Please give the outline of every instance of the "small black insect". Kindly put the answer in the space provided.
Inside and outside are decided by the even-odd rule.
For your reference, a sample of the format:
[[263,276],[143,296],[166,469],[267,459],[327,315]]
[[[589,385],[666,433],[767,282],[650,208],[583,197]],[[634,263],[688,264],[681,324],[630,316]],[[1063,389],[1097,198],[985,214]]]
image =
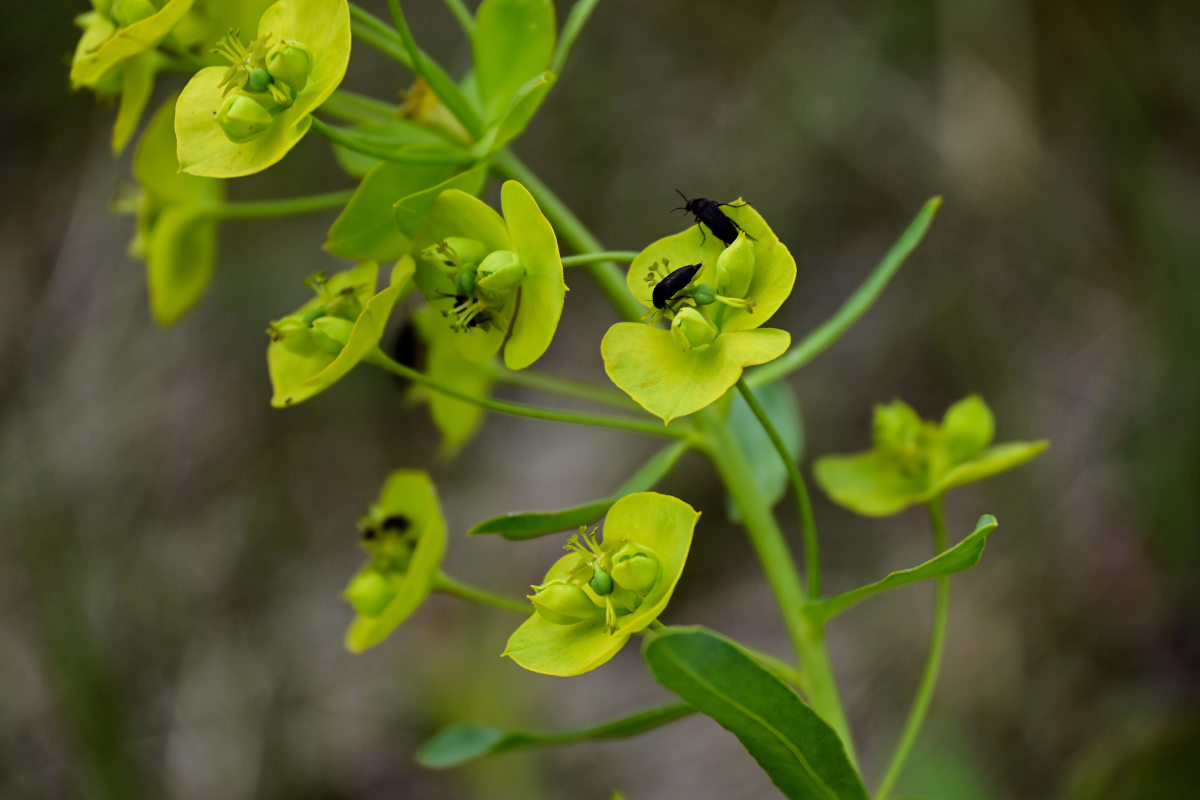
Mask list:
[[678,293],[687,287],[698,271],[702,268],[702,264],[694,264],[681,267],[671,272],[654,286],[652,293],[652,303],[656,309],[664,309]]
[[[739,232],[743,230],[738,224],[721,211],[721,207],[740,207],[745,204],[720,203],[706,198],[689,198],[677,189],[677,193],[685,200],[685,206],[672,209],[672,212],[681,210],[694,215],[698,226],[705,225],[727,246],[731,245],[736,239]],[[701,226],[702,238],[702,245],[704,241],[704,232]]]
[[408,517],[399,514],[395,514],[387,517],[381,522],[380,527],[383,531],[395,531],[402,534],[408,531],[411,526],[411,522]]

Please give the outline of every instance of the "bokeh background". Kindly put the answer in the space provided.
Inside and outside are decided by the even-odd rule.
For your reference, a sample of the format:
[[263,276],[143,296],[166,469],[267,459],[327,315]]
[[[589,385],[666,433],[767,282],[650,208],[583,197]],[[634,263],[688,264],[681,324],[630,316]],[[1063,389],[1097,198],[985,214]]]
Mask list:
[[[799,336],[823,320],[858,284],[929,195],[947,198],[930,236],[867,317],[832,349],[790,380],[804,410],[808,457],[866,446],[871,404],[902,396],[931,418],[967,392],[982,392],[998,413],[1000,439],[1051,437],[1053,448],[1033,464],[952,495],[948,519],[959,536],[985,511],[1001,519],[980,566],[953,580],[949,647],[931,715],[901,789],[926,798],[1184,798],[1199,792],[1200,369],[1200,4],[1154,0],[788,2],[783,0],[604,0],[540,116],[515,148],[612,248],[635,248],[682,227],[673,192],[752,200],[798,257],[799,282],[776,322]],[[453,719],[545,728],[587,724],[664,699],[631,646],[609,665],[577,680],[538,677],[497,658],[515,619],[436,596],[382,647],[354,658],[340,646],[349,611],[337,594],[359,562],[354,524],[392,467],[429,466],[439,486],[452,530],[449,572],[514,595],[539,576],[561,543],[466,540],[468,525],[503,510],[560,506],[606,494],[657,446],[632,436],[495,417],[455,463],[439,464],[425,409],[406,405],[391,378],[362,369],[317,399],[283,412],[268,408],[263,326],[305,299],[303,276],[338,263],[320,249],[332,214],[223,225],[218,278],[201,304],[173,330],[158,330],[148,314],[142,266],[125,255],[133,221],[109,210],[131,170],[107,150],[113,112],[66,85],[79,1],[49,0],[7,9],[0,31],[0,192],[0,796],[18,798],[609,798],[760,798],[775,792],[730,734],[693,717],[632,741],[513,755],[448,774],[424,771],[411,760],[418,743]],[[932,588],[920,585],[859,607],[831,630],[833,654],[872,786],[886,761],[925,656]],[[715,475],[690,455],[663,486],[706,512],[668,623],[702,623],[784,656],[789,647],[750,547],[726,516]],[[930,540],[919,510],[883,521],[859,519],[817,498],[829,589],[846,588],[926,558]],[[603,381],[597,341],[614,316],[580,274],[574,277],[560,334],[541,366],[557,373]],[[311,136],[277,167],[230,187],[239,200],[348,188],[322,140]],[[420,41],[455,71],[469,64],[469,49],[439,2],[406,3]],[[348,86],[394,99],[411,77],[364,46],[355,47]]]

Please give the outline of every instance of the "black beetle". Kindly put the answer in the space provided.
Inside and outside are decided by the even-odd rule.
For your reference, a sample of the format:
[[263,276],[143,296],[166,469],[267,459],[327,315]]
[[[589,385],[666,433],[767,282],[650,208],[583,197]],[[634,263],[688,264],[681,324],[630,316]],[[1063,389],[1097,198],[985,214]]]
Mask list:
[[664,309],[677,294],[688,286],[698,271],[702,268],[702,264],[694,264],[681,267],[671,272],[654,286],[652,294],[652,303],[656,309]]
[[[676,188],[677,193],[684,199],[686,205],[671,210],[676,211],[681,210],[694,215],[698,225],[705,225],[727,246],[731,245],[736,239],[741,227],[720,210],[722,206],[731,207],[741,207],[742,204],[721,203],[705,198],[689,198]],[[704,237],[703,227],[701,228],[703,245]]]

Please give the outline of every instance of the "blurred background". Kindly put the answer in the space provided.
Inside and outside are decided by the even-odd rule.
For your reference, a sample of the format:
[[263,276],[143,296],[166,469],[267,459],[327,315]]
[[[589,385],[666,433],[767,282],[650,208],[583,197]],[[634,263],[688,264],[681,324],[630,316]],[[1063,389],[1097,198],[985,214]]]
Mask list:
[[[930,195],[947,198],[930,235],[871,312],[835,347],[790,379],[807,421],[807,458],[867,446],[871,404],[901,396],[931,419],[968,392],[981,392],[997,412],[999,440],[1050,437],[1053,447],[1032,464],[951,495],[951,532],[961,537],[985,511],[1001,520],[980,565],[953,580],[949,645],[932,711],[899,793],[928,798],[1184,798],[1200,787],[1200,589],[1200,149],[1200,3],[1157,0],[787,2],[783,0],[604,0],[536,121],[514,148],[611,248],[636,248],[685,226],[674,193],[751,200],[798,258],[797,290],[772,323],[801,336],[828,316],[865,276]],[[430,467],[450,522],[449,573],[513,595],[541,576],[561,537],[516,544],[461,536],[473,522],[507,510],[558,507],[608,494],[659,445],[628,435],[494,417],[454,463],[440,465],[425,408],[406,406],[392,379],[364,368],[314,400],[283,412],[269,409],[263,327],[307,298],[302,277],[340,264],[320,249],[333,214],[222,225],[217,279],[201,304],[174,329],[159,330],[148,315],[143,266],[126,255],[133,219],[109,211],[131,168],[107,150],[113,111],[68,88],[67,69],[83,1],[48,0],[8,10],[0,35],[0,191],[0,796],[7,798],[606,798],[764,798],[775,791],[733,737],[705,718],[689,718],[635,740],[512,755],[450,773],[426,772],[412,762],[418,744],[455,719],[551,729],[594,722],[666,699],[631,646],[598,671],[570,681],[534,675],[498,658],[515,618],[435,596],[379,649],[351,657],[340,642],[351,611],[337,595],[360,561],[354,524],[393,467]],[[932,587],[921,585],[863,605],[837,622],[829,635],[870,786],[878,781],[914,689],[927,643]],[[706,513],[667,623],[702,623],[784,657],[790,648],[750,547],[726,516],[718,482],[707,464],[689,455],[662,486]],[[927,558],[930,538],[920,509],[885,520],[861,519],[816,498],[829,590],[842,590]],[[597,342],[615,317],[582,275],[572,275],[563,327],[540,368],[604,381]],[[270,198],[350,187],[322,140],[310,136],[277,167],[229,186],[234,199]],[[457,73],[469,66],[470,50],[440,2],[405,3],[421,43]],[[393,100],[412,78],[365,46],[356,46],[347,86]],[[797,530],[787,501],[778,506],[787,531]]]

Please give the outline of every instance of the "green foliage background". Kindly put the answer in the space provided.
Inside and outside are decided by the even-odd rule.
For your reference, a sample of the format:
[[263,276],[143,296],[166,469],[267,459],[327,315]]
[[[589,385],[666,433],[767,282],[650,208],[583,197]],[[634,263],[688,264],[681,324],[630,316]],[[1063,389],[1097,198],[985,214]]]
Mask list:
[[[752,200],[798,259],[797,291],[771,323],[801,333],[819,322],[854,288],[927,196],[947,196],[933,232],[870,314],[833,349],[791,380],[805,412],[808,455],[865,448],[870,404],[903,396],[928,418],[969,392],[981,392],[997,412],[999,439],[1051,437],[1054,448],[1029,467],[959,493],[948,504],[952,530],[964,533],[982,511],[1002,521],[979,568],[956,580],[948,653],[926,733],[901,789],[930,798],[1150,797],[1197,785],[1193,754],[1200,739],[1200,609],[1195,576],[1200,568],[1200,225],[1199,5],[1186,2],[906,2],[605,0],[577,45],[569,68],[517,149],[611,248],[635,248],[682,227],[674,193]],[[664,700],[632,649],[595,674],[566,683],[528,674],[497,658],[513,620],[435,598],[381,650],[354,658],[339,643],[350,611],[336,596],[358,562],[353,525],[389,469],[428,463],[437,449],[422,410],[405,408],[389,377],[364,372],[298,409],[269,409],[262,327],[306,298],[300,277],[338,262],[320,250],[329,217],[223,224],[216,284],[197,309],[173,330],[159,331],[148,315],[141,265],[123,255],[133,221],[107,211],[130,169],[107,152],[111,112],[66,89],[78,2],[49,1],[8,11],[0,33],[0,192],[0,709],[0,794],[5,797],[438,798],[633,797],[757,798],[773,791],[734,739],[698,715],[634,741],[514,755],[452,773],[423,772],[410,758],[423,738],[452,719],[541,728],[580,725]],[[434,470],[452,530],[449,562],[455,574],[513,594],[535,579],[559,543],[464,540],[469,525],[507,509],[562,506],[608,494],[657,446],[621,435],[494,418],[453,465]],[[877,776],[921,666],[931,589],[923,586],[849,614],[831,644],[869,777]],[[662,487],[706,511],[667,623],[702,622],[774,653],[787,649],[748,545],[725,518],[714,476],[692,457]],[[860,520],[817,499],[831,592],[924,560],[928,544],[919,511],[888,521]],[[599,340],[612,315],[579,275],[545,367],[600,378]],[[281,196],[350,186],[313,136],[276,168],[230,186],[234,199]],[[439,2],[405,4],[420,40],[448,66],[466,66],[471,55]],[[383,97],[401,90],[394,66],[359,46],[346,85]]]

